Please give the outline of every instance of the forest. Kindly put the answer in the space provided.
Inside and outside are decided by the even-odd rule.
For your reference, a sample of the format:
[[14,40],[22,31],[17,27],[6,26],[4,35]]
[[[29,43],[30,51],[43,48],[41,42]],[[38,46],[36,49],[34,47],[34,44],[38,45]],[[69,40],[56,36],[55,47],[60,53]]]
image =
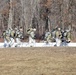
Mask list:
[[37,29],[36,34],[39,36],[43,35],[43,34],[47,28],[49,31],[53,31],[51,30],[58,26],[58,27],[62,27],[60,28],[65,29],[70,28],[71,30],[72,39],[75,41],[76,41],[76,37],[75,39],[76,35],[76,0],[0,0],[0,37],[2,34],[2,32],[8,28],[22,27],[23,29],[23,33],[25,38],[27,34],[27,29],[31,26]]

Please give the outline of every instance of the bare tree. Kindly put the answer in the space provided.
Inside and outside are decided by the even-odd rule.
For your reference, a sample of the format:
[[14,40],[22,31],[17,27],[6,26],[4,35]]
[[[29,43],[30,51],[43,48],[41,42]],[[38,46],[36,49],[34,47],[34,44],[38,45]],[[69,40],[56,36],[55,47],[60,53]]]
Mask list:
[[37,30],[36,34],[40,36],[44,33],[46,29],[50,29],[48,30],[50,31],[57,26],[58,26],[64,29],[65,28],[71,28],[72,30],[72,34],[75,40],[76,35],[73,34],[76,34],[76,0],[0,0],[0,28],[3,27],[1,28],[5,29],[18,26],[18,27],[22,26],[24,31],[24,36],[28,35],[27,34],[27,30],[29,27],[30,26],[35,27]]
[[9,13],[8,24],[8,28],[11,28],[12,26],[13,21],[13,17],[12,10],[13,12],[12,7],[13,9],[12,4],[12,0],[10,0],[9,4],[10,3]]

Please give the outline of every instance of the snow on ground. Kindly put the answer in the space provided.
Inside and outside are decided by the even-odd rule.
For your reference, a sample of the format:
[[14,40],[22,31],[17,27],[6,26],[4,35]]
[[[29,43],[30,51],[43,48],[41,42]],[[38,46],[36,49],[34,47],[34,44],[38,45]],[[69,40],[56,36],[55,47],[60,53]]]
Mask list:
[[[53,47],[57,44],[55,42],[49,43],[50,44],[44,43],[37,43],[37,42],[34,44],[30,44],[27,42],[23,42],[19,45],[17,46],[20,47]],[[76,43],[66,43],[68,44],[64,45],[65,48],[65,46],[68,47],[76,47]],[[0,44],[0,48],[4,48],[4,43],[2,41]],[[15,43],[13,47],[12,45],[13,48],[17,43]]]

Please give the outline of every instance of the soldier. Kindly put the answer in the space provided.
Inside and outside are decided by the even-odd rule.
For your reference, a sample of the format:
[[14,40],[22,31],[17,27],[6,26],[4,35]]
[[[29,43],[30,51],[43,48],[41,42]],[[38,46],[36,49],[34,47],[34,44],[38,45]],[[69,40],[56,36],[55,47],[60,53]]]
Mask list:
[[11,43],[11,47],[14,47],[15,41],[14,36],[15,38],[15,33],[14,29],[11,29],[10,34]]
[[16,44],[17,42],[16,47],[20,47],[22,43],[21,44],[21,40],[23,36],[22,32],[23,33],[20,29],[16,28],[15,27],[15,32]]
[[16,46],[14,47],[18,47],[20,44],[20,40],[19,33],[19,29],[17,28],[15,28],[15,34]]
[[61,36],[62,38],[61,29],[59,28],[57,28],[56,35],[56,46],[60,46],[61,44]]
[[51,34],[52,38],[52,42],[55,42],[56,34],[56,28],[52,30]]
[[31,47],[35,45],[35,35],[36,29],[31,27],[31,28],[28,29],[27,32],[29,36],[29,44]]
[[4,30],[2,35],[4,39],[4,47],[8,46],[7,45],[6,40],[6,30],[5,32]]
[[64,30],[62,30],[61,34],[62,32],[61,43],[62,41],[61,46],[66,46],[66,40],[67,32]]
[[48,30],[45,32],[45,36],[46,44],[50,44],[49,43],[51,40],[51,34]]
[[23,28],[21,26],[19,30],[20,32],[20,39],[22,40],[24,38],[23,35]]
[[67,43],[70,43],[71,39],[71,31],[69,30],[67,30],[67,34],[66,37]]
[[4,42],[4,47],[10,47],[10,41],[11,43],[10,35],[8,30],[7,30],[3,32]]

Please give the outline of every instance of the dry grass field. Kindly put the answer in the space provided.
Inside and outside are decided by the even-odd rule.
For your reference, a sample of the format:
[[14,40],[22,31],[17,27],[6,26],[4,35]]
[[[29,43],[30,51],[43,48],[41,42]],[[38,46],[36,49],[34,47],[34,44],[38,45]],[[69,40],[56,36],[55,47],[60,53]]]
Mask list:
[[76,75],[76,48],[67,48],[69,47],[64,48],[62,47],[58,48],[54,47],[49,47],[51,48],[12,48],[0,49],[0,75]]

